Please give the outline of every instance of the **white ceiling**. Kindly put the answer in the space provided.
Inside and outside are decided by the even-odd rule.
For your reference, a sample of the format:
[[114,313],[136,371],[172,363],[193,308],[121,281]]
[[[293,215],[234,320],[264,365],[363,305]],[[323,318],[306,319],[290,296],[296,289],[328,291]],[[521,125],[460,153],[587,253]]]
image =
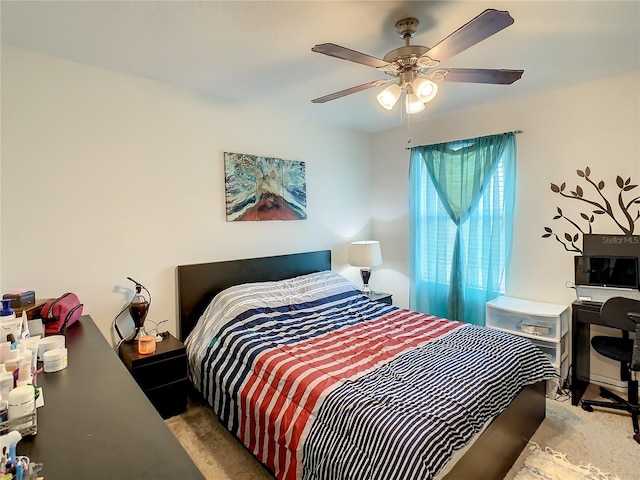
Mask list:
[[442,64],[448,67],[525,69],[522,79],[510,86],[442,83],[439,95],[414,121],[475,105],[590,81],[625,72],[640,70],[640,1],[344,1],[141,1],[21,2],[1,1],[1,34],[3,43],[191,89],[220,98],[289,110],[326,122],[370,132],[396,127],[401,121],[399,107],[389,112],[376,105],[375,96],[381,86],[322,104],[311,104],[311,99],[386,76],[369,67],[311,52],[314,44],[331,42],[380,58],[404,42],[394,30],[395,21],[411,15],[421,21],[412,43],[431,47],[487,8],[509,11],[516,23]]

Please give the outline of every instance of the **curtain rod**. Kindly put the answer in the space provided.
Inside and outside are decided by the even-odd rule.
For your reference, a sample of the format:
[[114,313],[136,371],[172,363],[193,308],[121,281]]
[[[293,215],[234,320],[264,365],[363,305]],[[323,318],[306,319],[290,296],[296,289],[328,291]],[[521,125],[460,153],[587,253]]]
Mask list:
[[[460,142],[469,141],[479,137],[474,137],[472,138],[463,139],[457,140],[453,140],[446,142],[438,142],[434,144],[427,144],[429,145],[433,145],[441,143]],[[502,132],[501,134],[512,133],[517,134],[521,134],[525,132],[522,130],[513,130],[515,131]],[[418,146],[414,146],[410,147],[406,147],[405,149],[410,149],[415,148]],[[492,135],[497,135],[495,134],[489,134]],[[424,145],[418,145],[421,146],[426,146]]]

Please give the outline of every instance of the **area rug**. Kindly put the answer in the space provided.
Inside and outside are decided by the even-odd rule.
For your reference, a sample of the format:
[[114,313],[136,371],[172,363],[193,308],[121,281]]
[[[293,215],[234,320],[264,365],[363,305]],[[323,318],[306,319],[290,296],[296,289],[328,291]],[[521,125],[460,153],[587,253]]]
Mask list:
[[565,454],[555,451],[547,446],[543,451],[538,444],[532,443],[530,448],[530,452],[526,459],[523,467],[516,476],[514,480],[620,480],[619,477],[610,474],[589,463],[582,463],[575,465],[568,460]]

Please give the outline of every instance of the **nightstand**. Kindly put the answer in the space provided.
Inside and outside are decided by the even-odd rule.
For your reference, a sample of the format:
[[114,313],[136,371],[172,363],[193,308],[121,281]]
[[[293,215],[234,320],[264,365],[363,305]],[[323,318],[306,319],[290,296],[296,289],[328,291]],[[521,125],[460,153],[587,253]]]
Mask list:
[[186,348],[183,343],[168,333],[162,340],[156,344],[156,352],[149,355],[140,355],[137,351],[137,342],[122,344],[119,348],[119,356],[140,387],[163,418],[167,418],[182,413],[186,410],[188,388]]
[[392,294],[384,292],[374,291],[369,292],[371,293],[366,294],[372,301],[376,301],[387,304],[392,305]]

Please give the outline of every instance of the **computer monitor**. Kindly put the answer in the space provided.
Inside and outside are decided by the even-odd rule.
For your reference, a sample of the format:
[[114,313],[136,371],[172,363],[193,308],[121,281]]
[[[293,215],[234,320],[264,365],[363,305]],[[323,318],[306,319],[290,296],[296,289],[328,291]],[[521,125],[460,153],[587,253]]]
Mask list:
[[575,282],[576,286],[581,285],[623,288],[639,289],[638,264],[638,257],[628,256],[575,256]]

